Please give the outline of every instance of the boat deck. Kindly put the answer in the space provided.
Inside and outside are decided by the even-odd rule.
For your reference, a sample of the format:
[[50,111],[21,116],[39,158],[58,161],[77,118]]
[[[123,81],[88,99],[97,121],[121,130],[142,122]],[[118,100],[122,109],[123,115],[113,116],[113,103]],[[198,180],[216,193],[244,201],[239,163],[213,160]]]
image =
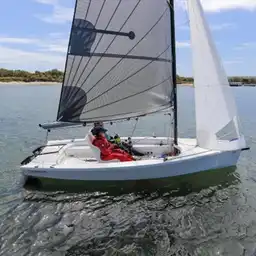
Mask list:
[[122,162],[114,162],[110,161],[102,162],[97,162],[97,155],[94,155],[93,150],[84,140],[66,142],[59,145],[61,141],[53,142],[44,148],[40,155],[36,156],[32,161],[22,167],[24,177],[48,178],[62,180],[109,181],[155,179],[183,175],[211,169],[222,168],[235,165],[240,154],[240,150],[234,151],[217,151],[204,149],[196,146],[196,139],[179,139],[179,145],[181,152],[178,156],[168,157],[163,157],[161,152],[170,152],[170,147],[167,143],[162,145],[162,138],[133,138],[135,149],[153,150],[153,155],[145,157],[138,161]]
[[[63,169],[72,167],[73,168],[85,168],[87,167],[91,169],[98,168],[128,167],[129,166],[142,166],[163,163],[164,159],[158,155],[159,156],[147,156],[143,157],[139,160],[132,162],[98,162],[93,155],[89,146],[84,139],[79,139],[77,140],[67,140],[49,141],[47,145],[43,150],[40,155],[34,158],[30,163],[26,165],[26,168],[48,168]],[[177,161],[184,157],[188,158],[193,157],[198,154],[206,155],[208,154],[212,154],[217,152],[207,150],[196,146],[196,139],[179,139],[179,145],[182,149],[182,153],[178,156],[174,157],[168,157],[168,160]],[[155,138],[136,137],[132,138],[135,143],[134,148],[138,150],[160,148],[158,141],[165,141],[167,138]],[[64,150],[64,149],[68,144],[70,147]],[[168,147],[168,145],[164,145],[161,147]],[[68,149],[72,147],[72,152]],[[138,144],[142,142],[145,144]]]

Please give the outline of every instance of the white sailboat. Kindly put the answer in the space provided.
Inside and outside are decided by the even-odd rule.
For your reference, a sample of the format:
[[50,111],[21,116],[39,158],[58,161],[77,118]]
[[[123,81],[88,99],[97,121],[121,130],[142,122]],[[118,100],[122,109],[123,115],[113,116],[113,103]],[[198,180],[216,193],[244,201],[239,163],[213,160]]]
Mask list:
[[[92,135],[89,131],[84,139],[49,141],[22,162],[21,169],[25,177],[96,181],[111,181],[153,179],[170,177],[226,167],[235,166],[242,150],[247,149],[244,137],[240,130],[236,106],[227,77],[219,59],[199,0],[188,0],[188,11],[190,19],[191,43],[192,49],[195,92],[196,126],[197,135],[195,139],[178,138],[177,123],[175,34],[174,25],[174,4],[172,0],[168,4],[167,0],[77,0],[72,25],[62,88],[56,122],[40,126],[48,130],[65,126],[82,125],[89,125],[96,121],[111,122],[142,117],[168,108],[173,112],[174,120],[174,135],[173,139],[162,137],[133,137],[134,148],[147,154],[139,160],[130,162],[108,161],[102,161],[99,149],[92,145]],[[171,147],[178,149],[179,153],[173,156],[162,156],[170,151]]]

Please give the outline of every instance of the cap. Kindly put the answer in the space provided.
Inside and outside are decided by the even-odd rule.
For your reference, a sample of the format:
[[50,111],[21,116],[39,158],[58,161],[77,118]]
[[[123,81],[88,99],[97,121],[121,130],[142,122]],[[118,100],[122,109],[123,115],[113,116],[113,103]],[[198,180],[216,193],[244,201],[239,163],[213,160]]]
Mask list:
[[97,121],[99,122],[94,122],[94,126],[96,127],[97,126],[103,126],[103,122],[101,122]]
[[98,126],[100,127],[95,127],[93,130],[93,132],[94,134],[98,134],[102,132],[105,133],[107,130],[105,128]]

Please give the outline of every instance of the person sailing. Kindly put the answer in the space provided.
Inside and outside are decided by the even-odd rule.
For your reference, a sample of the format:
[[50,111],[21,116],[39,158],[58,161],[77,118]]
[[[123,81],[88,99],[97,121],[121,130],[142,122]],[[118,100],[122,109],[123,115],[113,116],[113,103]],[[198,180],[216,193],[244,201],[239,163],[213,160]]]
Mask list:
[[105,134],[105,129],[102,127],[95,127],[94,130],[94,135],[95,137],[93,141],[92,140],[92,144],[100,149],[101,153],[101,159],[105,161],[112,160],[116,159],[122,161],[120,162],[131,161],[135,161],[135,159],[129,154],[123,150],[121,150],[117,145],[113,144],[112,144],[106,139]]
[[93,130],[92,128],[91,132],[95,137],[95,132],[97,129],[98,128],[102,128],[102,130],[104,133],[105,137],[110,143],[115,144],[121,149],[130,154],[136,156],[143,156],[146,155],[133,148],[132,142],[130,137],[129,137],[127,142],[122,142],[121,139],[117,133],[114,137],[114,138],[107,133],[108,130],[104,128],[104,126],[103,122],[95,122],[94,125]]
[[96,132],[98,128],[102,128],[103,133],[104,131],[105,137],[108,141],[114,140],[107,134],[107,132],[108,130],[104,128],[104,126],[103,122],[95,122],[94,125],[93,130],[92,128],[91,132],[95,137]]

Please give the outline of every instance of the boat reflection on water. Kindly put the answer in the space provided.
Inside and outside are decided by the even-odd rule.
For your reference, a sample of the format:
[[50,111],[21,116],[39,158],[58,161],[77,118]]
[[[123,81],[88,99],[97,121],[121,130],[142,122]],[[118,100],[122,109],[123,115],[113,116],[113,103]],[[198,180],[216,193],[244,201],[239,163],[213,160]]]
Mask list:
[[54,192],[60,191],[64,193],[93,192],[106,193],[109,195],[118,195],[130,193],[140,193],[145,194],[155,192],[161,194],[168,193],[172,196],[185,196],[193,192],[197,193],[204,189],[212,187],[224,188],[240,183],[239,175],[236,171],[236,167],[232,167],[216,170],[210,170],[206,172],[202,172],[189,175],[180,176],[162,179],[130,181],[107,181],[103,182],[85,181],[53,180],[52,179],[30,180],[23,186],[27,191]]

